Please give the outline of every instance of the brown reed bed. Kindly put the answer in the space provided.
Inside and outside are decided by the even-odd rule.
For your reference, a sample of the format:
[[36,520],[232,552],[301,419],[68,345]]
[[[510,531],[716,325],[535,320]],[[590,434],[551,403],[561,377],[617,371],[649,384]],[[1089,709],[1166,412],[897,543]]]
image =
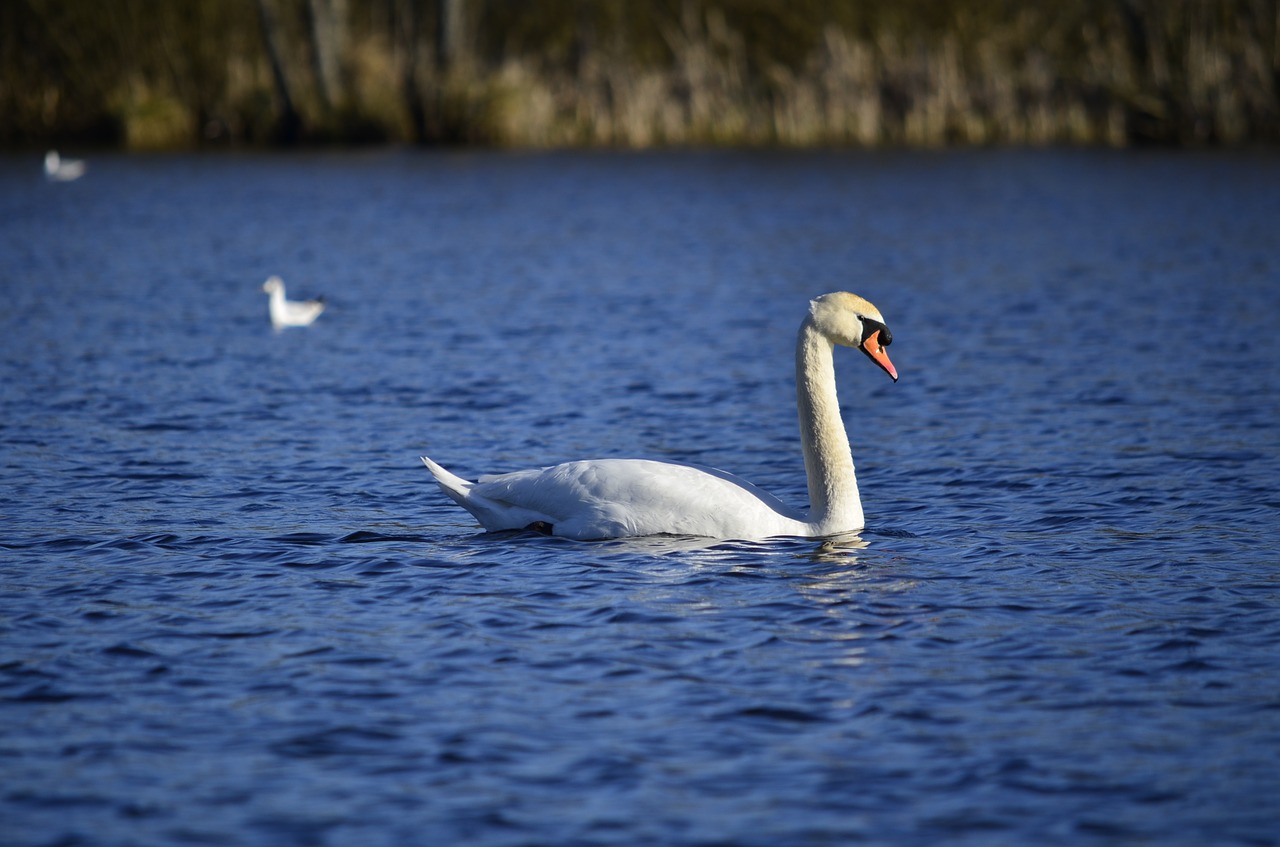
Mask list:
[[[1079,0],[1052,5],[972,0],[906,6],[920,14],[891,14],[892,4],[862,3],[856,15],[839,3],[683,0],[654,3],[643,20],[604,1],[546,2],[543,18],[497,18],[501,3],[394,0],[348,6],[347,0],[193,0],[186,4],[123,0],[119,5],[29,0],[0,11],[0,144],[40,144],[66,137],[146,148],[196,145],[383,141],[506,145],[651,147],[660,145],[923,146],[989,144],[1232,145],[1280,142],[1280,4],[1275,0]],[[469,25],[449,29],[454,44],[442,38],[445,13],[469,15]]]

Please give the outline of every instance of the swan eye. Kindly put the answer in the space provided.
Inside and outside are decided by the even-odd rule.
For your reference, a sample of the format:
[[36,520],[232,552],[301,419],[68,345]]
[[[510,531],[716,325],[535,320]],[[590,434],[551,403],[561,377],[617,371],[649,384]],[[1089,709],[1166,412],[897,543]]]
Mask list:
[[888,347],[892,342],[892,335],[886,325],[873,319],[867,318],[861,318],[864,327],[861,342],[864,345],[870,337],[872,335],[878,331],[880,333],[878,341],[880,347]]

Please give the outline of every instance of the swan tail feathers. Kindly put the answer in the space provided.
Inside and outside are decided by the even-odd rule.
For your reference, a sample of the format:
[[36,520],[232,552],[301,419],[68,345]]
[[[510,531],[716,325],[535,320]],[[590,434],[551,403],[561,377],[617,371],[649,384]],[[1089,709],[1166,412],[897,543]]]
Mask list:
[[469,512],[488,531],[522,529],[537,523],[551,524],[547,516],[539,512],[499,500],[490,499],[474,492],[476,483],[457,476],[428,457],[420,457],[444,493]]
[[474,483],[458,476],[449,471],[428,457],[423,456],[419,458],[432,474],[436,481],[444,491],[455,499],[464,498],[468,495]]

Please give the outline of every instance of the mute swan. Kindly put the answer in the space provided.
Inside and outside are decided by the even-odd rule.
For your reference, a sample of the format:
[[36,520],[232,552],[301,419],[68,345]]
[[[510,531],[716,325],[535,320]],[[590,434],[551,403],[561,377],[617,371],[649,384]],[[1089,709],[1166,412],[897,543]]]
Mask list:
[[263,283],[263,291],[270,295],[269,307],[270,317],[274,328],[278,330],[290,326],[306,326],[311,324],[325,308],[323,298],[305,301],[290,301],[286,299],[285,289],[282,279],[278,276],[272,276]]
[[667,534],[699,536],[727,539],[759,539],[776,536],[826,536],[863,528],[864,518],[848,441],[838,406],[833,357],[835,344],[859,348],[896,382],[898,374],[887,353],[892,336],[876,306],[856,295],[837,291],[814,299],[800,328],[796,349],[797,401],[811,509],[806,513],[792,508],[750,483],[719,470],[663,461],[627,459],[573,461],[552,467],[483,476],[476,483],[460,478],[425,456],[422,460],[444,492],[474,516],[489,531],[530,528],[580,540]]
[[44,164],[45,173],[48,180],[57,182],[66,181],[72,181],[79,178],[85,173],[87,166],[83,160],[62,159],[56,150],[51,150],[46,153]]

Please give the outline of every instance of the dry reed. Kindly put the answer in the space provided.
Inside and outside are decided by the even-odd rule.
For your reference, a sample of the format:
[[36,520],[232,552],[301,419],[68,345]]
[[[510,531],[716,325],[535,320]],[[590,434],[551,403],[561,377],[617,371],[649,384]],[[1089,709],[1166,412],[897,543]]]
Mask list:
[[[717,5],[686,0],[675,16],[659,22],[660,48],[637,51],[618,39],[585,40],[572,62],[528,50],[472,55],[448,64],[434,60],[430,43],[387,26],[354,27],[342,38],[341,73],[321,69],[304,27],[280,30],[280,78],[275,83],[255,32],[230,29],[219,48],[186,51],[182,38],[166,36],[163,62],[137,62],[112,82],[83,83],[92,68],[76,66],[79,76],[41,77],[38,65],[12,51],[13,37],[1,41],[0,142],[33,143],[87,126],[115,125],[118,140],[129,146],[178,146],[208,142],[259,143],[279,137],[283,93],[304,140],[461,141],[517,146],[818,145],[1091,144],[1280,142],[1280,5],[1274,0],[1144,0],[1068,4],[1069,13],[1027,5],[1007,19],[965,17],[966,4],[958,2],[950,26],[933,28],[884,23],[857,33],[833,21],[821,27],[808,54],[785,62],[752,44]],[[215,3],[225,25],[240,19]],[[89,36],[62,39],[80,45]]]

